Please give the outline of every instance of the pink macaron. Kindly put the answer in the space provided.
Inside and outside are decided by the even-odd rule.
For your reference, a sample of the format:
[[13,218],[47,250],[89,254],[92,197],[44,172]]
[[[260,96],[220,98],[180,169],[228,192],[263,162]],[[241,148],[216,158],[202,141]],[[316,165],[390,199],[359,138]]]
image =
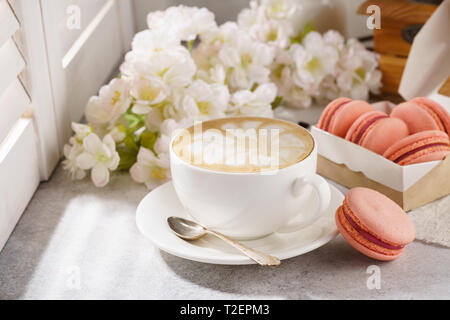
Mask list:
[[431,161],[441,160],[450,154],[450,141],[448,136],[445,132],[438,130],[428,130],[419,132],[404,138],[390,146],[384,153],[383,156],[392,161],[400,165],[406,165]]
[[389,117],[386,113],[379,111],[372,111],[363,114],[353,123],[346,134],[345,139],[362,146],[379,154],[383,154],[386,149],[399,140],[409,135],[409,132],[407,126],[402,120]]
[[346,98],[337,98],[328,104],[322,113],[317,126],[319,128],[340,137],[344,137],[352,124],[360,115],[373,110],[373,107],[365,101],[357,100],[353,100]]
[[407,125],[411,134],[413,134],[421,131],[432,130],[440,130],[450,134],[450,116],[446,110],[439,104],[429,99],[423,97],[419,97],[398,105],[393,109],[390,115],[392,117],[398,118],[404,121]]
[[393,201],[384,195],[372,189],[358,187],[350,190],[347,194],[342,205],[337,210],[335,216],[335,221],[340,232],[350,245],[365,255],[378,260],[387,261],[396,259],[402,252],[407,244],[413,241],[415,237],[415,231],[413,223],[405,212]]

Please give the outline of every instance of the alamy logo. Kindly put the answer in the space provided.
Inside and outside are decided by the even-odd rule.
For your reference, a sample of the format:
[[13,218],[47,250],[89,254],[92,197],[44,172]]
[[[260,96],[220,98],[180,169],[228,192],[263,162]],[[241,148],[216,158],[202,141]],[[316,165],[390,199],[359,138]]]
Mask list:
[[67,7],[66,12],[68,16],[66,21],[66,25],[69,30],[77,30],[81,29],[81,9],[79,6],[75,5],[71,5]]
[[197,122],[193,128],[193,132],[186,130],[180,130],[175,134],[178,136],[179,146],[188,146],[183,150],[185,159],[194,164],[201,165],[210,165],[243,166],[248,165],[259,167],[264,170],[268,169],[273,170],[279,168],[279,159],[280,129],[275,128],[265,129],[261,129],[249,128],[245,129],[239,128],[229,128],[222,130],[211,128],[203,130],[201,122]]
[[381,287],[381,272],[380,268],[376,265],[371,265],[367,268],[366,273],[371,275],[367,278],[366,285],[369,290],[373,290],[374,289],[379,290]]
[[71,266],[66,269],[66,274],[67,276],[66,281],[66,285],[68,289],[73,290],[81,290],[81,272],[79,267],[77,266]]
[[381,10],[379,6],[377,5],[371,5],[367,7],[366,12],[366,13],[371,15],[367,18],[366,24],[368,29],[372,30],[377,29],[381,29]]

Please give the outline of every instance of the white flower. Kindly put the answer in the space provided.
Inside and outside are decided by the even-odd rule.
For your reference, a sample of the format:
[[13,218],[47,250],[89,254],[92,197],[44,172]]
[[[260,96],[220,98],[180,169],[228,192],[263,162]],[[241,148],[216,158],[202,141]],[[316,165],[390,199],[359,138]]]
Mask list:
[[225,44],[232,45],[241,38],[248,38],[249,36],[247,32],[241,28],[239,28],[237,24],[233,22],[228,22],[223,24],[218,28],[210,30],[201,35],[201,43],[192,50],[192,56],[198,68],[205,70],[212,68],[218,64],[222,64],[219,57],[219,53]]
[[180,39],[186,41],[190,41],[195,39],[197,35],[217,27],[215,20],[214,14],[205,8],[189,7],[181,5],[175,7],[171,7],[164,11],[158,11],[150,13],[147,17],[147,23],[150,30],[163,30],[165,33],[176,36]]
[[277,4],[273,3],[268,5],[258,5],[257,1],[250,1],[250,8],[243,9],[238,16],[238,23],[239,27],[248,32],[250,36],[257,40],[282,49],[286,48],[290,43],[290,36],[292,36],[293,31],[292,24],[287,19],[288,17],[279,18],[283,15],[284,10],[288,10],[285,13],[289,16],[295,12],[296,6],[292,6],[280,0],[278,6],[281,10],[281,16],[275,14],[276,18],[272,13],[276,10]]
[[64,153],[65,159],[62,163],[64,169],[68,171],[71,176],[72,180],[79,180],[84,178],[86,174],[84,170],[78,166],[77,161],[77,157],[83,152],[83,148],[82,144],[77,143],[72,137],[70,144],[64,145]]
[[72,123],[72,129],[75,133],[75,138],[78,143],[82,143],[83,139],[88,135],[93,132],[92,127],[91,126],[73,122]]
[[257,1],[252,0],[250,3],[250,8],[244,8],[238,15],[237,22],[240,28],[242,28],[252,33],[258,28],[267,22],[266,11],[266,7],[258,5]]
[[163,105],[159,105],[150,109],[146,116],[145,124],[148,129],[152,131],[158,131],[159,128],[164,119],[163,111],[164,107]]
[[321,97],[317,97],[322,99],[325,104],[332,100],[345,95],[340,89],[337,84],[336,78],[332,75],[327,75],[329,76],[325,77],[321,83],[320,87]]
[[292,17],[300,7],[295,0],[261,0],[261,6],[265,8],[266,15],[270,18],[277,19],[287,19]]
[[279,49],[283,49],[287,48],[290,44],[290,37],[292,36],[293,30],[290,24],[285,22],[286,21],[269,20],[258,28],[254,33],[257,40],[264,42]]
[[172,120],[175,122],[180,122],[187,121],[191,122],[194,120],[183,109],[181,104],[184,94],[185,89],[178,88],[180,89],[172,90],[171,94],[161,103],[157,105],[153,106],[149,112],[146,116],[145,123],[146,128],[153,132],[157,131],[161,132],[161,128],[166,120]]
[[188,87],[183,92],[183,96],[179,98],[177,107],[190,118],[200,120],[204,120],[217,118],[225,116],[225,111],[229,101],[229,95],[228,88],[223,85],[212,85],[208,84],[202,80],[196,80]]
[[232,90],[249,89],[255,84],[262,84],[268,82],[270,73],[269,67],[274,59],[274,53],[273,48],[263,43],[252,40],[249,36],[236,38],[233,43],[225,44],[219,53],[219,57],[222,63],[227,69],[229,73],[228,83]]
[[160,127],[164,120],[169,119],[173,119],[178,121],[188,116],[183,110],[178,108],[179,103],[177,102],[184,96],[184,92],[185,88],[172,88],[171,92],[164,101],[156,105],[152,106],[146,116],[145,123],[146,127],[151,131],[159,131]]
[[209,70],[210,77],[209,78],[211,83],[216,84],[223,85],[225,84],[226,76],[225,68],[220,64],[218,64]]
[[152,53],[157,53],[163,51],[173,50],[177,50],[180,45],[180,41],[177,37],[172,34],[165,32],[165,30],[150,30],[148,29],[137,33],[134,37],[132,43],[132,51],[147,55],[149,58]]
[[152,105],[160,103],[168,96],[168,89],[164,82],[159,79],[151,78],[140,78],[132,81],[130,92],[131,95],[135,100],[132,111],[137,114],[146,114],[151,111]]
[[129,82],[124,79],[120,79],[114,78],[109,84],[102,87],[99,92],[99,96],[91,97],[86,107],[85,113],[88,121],[94,124],[114,124],[121,115],[126,112],[131,103],[131,98],[129,94]]
[[173,136],[179,129],[184,129],[194,124],[193,119],[185,118],[178,122],[172,119],[167,119],[162,122],[160,129],[160,136],[155,143],[154,149],[157,154],[169,154],[169,149],[170,143]]
[[271,83],[260,85],[254,92],[247,90],[239,91],[233,94],[231,100],[232,104],[228,112],[232,115],[261,116],[264,117],[273,117],[273,113],[271,103],[275,100],[277,92],[277,88],[275,84]]
[[184,87],[190,83],[196,71],[196,66],[188,51],[185,49],[165,51],[152,54],[150,58],[146,59],[140,57],[127,54],[124,62],[121,67],[121,71],[123,74],[137,78],[158,79],[162,81],[167,87]]
[[198,70],[196,76],[197,78],[202,80],[210,84],[226,85],[225,84],[226,76],[226,72],[224,67],[220,64],[216,64],[216,65],[208,69],[204,70]]
[[91,178],[94,184],[98,187],[104,187],[109,181],[110,174],[109,170],[113,171],[117,168],[120,159],[115,147],[115,143],[111,135],[106,135],[102,140],[94,133],[90,133],[83,141],[83,152],[78,156],[76,160],[78,167],[85,170],[92,169],[91,174]]
[[364,46],[355,39],[349,39],[342,50],[340,59],[338,65],[338,75],[336,81],[342,95],[348,96],[353,99],[361,99],[365,100],[368,98],[369,92],[378,93],[381,86],[381,71],[377,69],[378,63],[378,56],[370,51],[366,50]]
[[185,88],[176,88],[171,94],[161,107],[161,122],[166,119],[173,119],[177,121],[189,116],[180,106],[180,101],[184,95]]
[[161,124],[160,131],[160,136],[155,143],[154,148],[155,152],[158,154],[164,153],[168,153],[169,151],[170,143],[172,136],[176,129],[180,128],[178,124],[175,120],[171,119],[167,119]]
[[137,162],[131,167],[130,172],[131,177],[138,183],[145,183],[148,189],[152,189],[165,182],[170,179],[169,160],[168,154],[159,154],[158,157],[150,150],[143,147],[141,147],[138,154],[137,158]]
[[316,94],[321,81],[328,75],[335,72],[337,62],[339,57],[338,52],[334,47],[325,43],[321,35],[317,32],[314,31],[307,34],[303,40],[302,45],[298,44],[293,44],[290,49],[290,53],[295,64],[295,72],[293,75],[293,79],[296,85],[306,90],[312,94]]
[[161,135],[156,141],[154,147],[154,149],[157,154],[161,154],[168,153],[169,151],[171,139],[171,136],[167,135]]
[[323,34],[323,39],[326,44],[329,45],[333,46],[339,51],[343,49],[345,41],[343,36],[337,31],[333,30],[330,30]]
[[121,124],[122,125],[115,126],[109,133],[115,142],[116,144],[121,142],[125,139],[126,135],[126,130],[125,126]]
[[311,106],[312,102],[312,96],[304,90],[298,87],[295,87],[295,86],[279,95],[281,95],[283,99],[283,104],[289,107],[294,108],[307,108]]
[[200,35],[201,43],[218,46],[222,44],[229,43],[233,42],[236,39],[246,35],[246,31],[239,27],[236,22],[227,22],[217,27],[219,28],[214,28],[206,31]]

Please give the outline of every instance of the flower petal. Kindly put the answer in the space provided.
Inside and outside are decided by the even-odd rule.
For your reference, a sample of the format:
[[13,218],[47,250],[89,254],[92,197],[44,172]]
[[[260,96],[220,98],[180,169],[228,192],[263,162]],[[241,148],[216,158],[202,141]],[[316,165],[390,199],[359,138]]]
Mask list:
[[155,163],[156,159],[156,157],[152,151],[146,148],[142,147],[140,147],[137,158],[137,161],[145,165],[152,165]]
[[79,168],[80,167],[81,169],[85,169],[85,170],[93,168],[96,164],[97,162],[95,158],[92,154],[86,152],[82,152],[76,159],[76,162]]
[[103,152],[103,146],[102,142],[98,136],[94,133],[90,133],[83,141],[83,145],[86,151],[93,154],[98,154]]
[[116,149],[115,142],[113,138],[110,134],[107,134],[103,139],[103,144],[108,148],[111,153],[114,153]]
[[112,171],[116,169],[118,167],[120,160],[120,158],[117,152],[113,151],[114,152],[112,156],[106,161],[105,160],[104,164],[108,169]]
[[139,163],[135,163],[130,169],[130,174],[133,180],[139,183],[143,183],[149,180],[151,175],[151,171],[150,167],[145,166]]
[[152,109],[151,107],[147,105],[142,103],[137,102],[133,105],[132,109],[132,113],[133,112],[137,114],[148,114],[151,110]]
[[109,181],[110,174],[108,169],[107,169],[105,165],[98,163],[98,164],[94,166],[91,172],[91,178],[95,186],[100,187],[102,187],[106,185]]

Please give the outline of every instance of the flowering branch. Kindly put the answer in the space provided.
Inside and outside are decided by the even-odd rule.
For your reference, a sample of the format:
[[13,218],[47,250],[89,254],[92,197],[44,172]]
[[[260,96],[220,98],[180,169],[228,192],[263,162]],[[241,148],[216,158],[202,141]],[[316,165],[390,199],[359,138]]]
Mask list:
[[175,129],[189,126],[197,120],[205,120],[229,116],[247,115],[273,117],[273,110],[282,104],[289,107],[308,108],[314,100],[330,100],[342,95],[357,99],[367,99],[369,92],[378,92],[381,76],[376,55],[366,50],[363,45],[353,39],[345,41],[337,31],[329,31],[322,35],[315,30],[311,23],[306,23],[301,31],[295,32],[293,22],[302,8],[295,0],[255,0],[238,15],[237,22],[228,22],[218,26],[212,13],[204,8],[180,6],[150,13],[147,18],[148,29],[136,34],[132,43],[132,50],[126,54],[119,76],[101,88],[98,95],[91,98],[87,104],[85,114],[89,125],[72,124],[75,134],[64,148],[64,167],[74,179],[83,179],[89,169],[94,185],[101,187],[108,183],[111,170],[128,170],[134,180],[152,188],[170,179],[168,153],[170,138]]

